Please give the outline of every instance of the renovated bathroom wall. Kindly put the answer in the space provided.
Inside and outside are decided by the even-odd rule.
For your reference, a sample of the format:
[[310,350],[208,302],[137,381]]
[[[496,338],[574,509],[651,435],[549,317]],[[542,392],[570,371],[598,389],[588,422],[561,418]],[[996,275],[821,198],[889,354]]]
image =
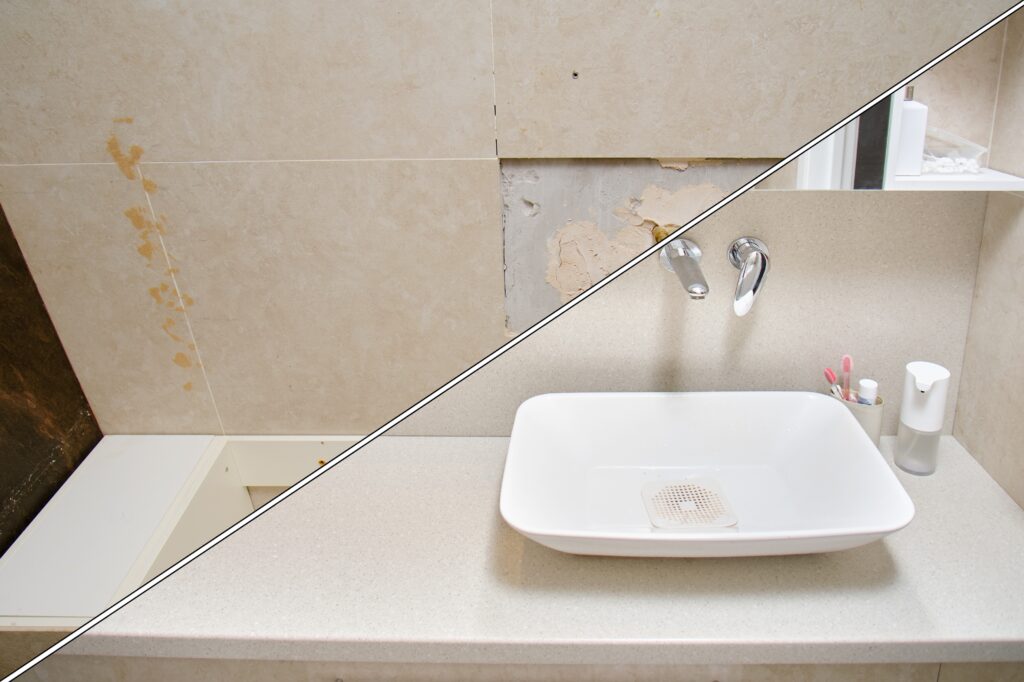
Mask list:
[[[990,193],[988,202],[970,322],[954,434],[990,474],[1020,505],[1024,506],[1024,425],[1015,396],[1024,379],[1024,365],[1020,353],[1021,340],[1024,336],[1024,225],[1024,195],[1013,193]],[[1024,19],[1016,16],[1009,21],[992,141],[991,164],[993,168],[1020,176],[1024,176],[1024,40]]]
[[364,433],[509,337],[505,322],[499,158],[780,157],[1009,5],[1003,0],[935,7],[931,3],[829,2],[810,7],[781,3],[639,4],[479,0],[317,3],[229,2],[107,3],[85,6],[54,0],[0,4],[0,61],[6,92],[0,107],[0,199],[99,424],[108,433]]
[[[928,106],[928,125],[954,134],[987,148],[991,145],[994,121],[1009,21],[1004,21],[914,81],[914,99]],[[980,159],[983,165],[988,161],[986,155]]]
[[[744,195],[687,233],[703,250],[702,268],[711,289],[706,301],[689,300],[678,280],[653,257],[616,280],[396,428],[398,434],[508,435],[518,404],[536,394],[567,391],[825,390],[824,367],[837,367],[842,353],[853,354],[855,376],[878,379],[885,408],[884,433],[895,433],[905,363],[923,357],[951,368],[953,376],[945,429],[952,427],[986,202],[986,193],[821,191],[789,192],[755,190]],[[754,236],[766,242],[772,263],[766,286],[748,317],[737,318],[731,309],[738,271],[727,261],[726,248],[736,237]]]

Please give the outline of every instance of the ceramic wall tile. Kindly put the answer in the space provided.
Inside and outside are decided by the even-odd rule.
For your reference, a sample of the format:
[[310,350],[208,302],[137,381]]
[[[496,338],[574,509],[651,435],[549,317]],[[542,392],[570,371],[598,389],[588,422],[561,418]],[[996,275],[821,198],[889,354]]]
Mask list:
[[[877,378],[886,407],[884,433],[895,433],[905,362],[926,358],[951,368],[954,387],[959,379],[985,205],[984,193],[812,192],[753,191],[743,196],[687,233],[705,252],[701,265],[711,290],[706,301],[689,301],[676,277],[652,258],[609,285],[398,427],[395,433],[433,435],[508,435],[517,405],[535,394],[565,391],[674,391],[774,389],[824,391],[823,368],[837,367],[842,353],[854,355],[855,375]],[[763,292],[748,317],[736,318],[731,306],[738,273],[725,258],[728,244],[742,235],[762,238],[770,250],[772,267]],[[956,395],[949,396],[946,430],[952,426]]]
[[937,5],[924,0],[895,4],[886,2],[751,3],[734,0],[698,6],[688,3],[621,3],[614,0],[573,0],[551,4],[540,0],[494,0],[494,17],[499,153],[506,157],[782,157],[1010,6],[1005,0]]
[[343,162],[250,164],[157,164],[144,169],[156,186],[153,201],[157,214],[168,218],[168,245],[180,263],[179,281],[193,299],[189,314],[227,433],[364,433],[370,431],[505,340],[498,166],[493,161]]
[[252,0],[137,2],[120,0],[82,5],[61,0],[32,0],[0,3],[0,70],[5,92],[0,107],[0,163],[107,161],[104,145],[112,126],[130,125],[148,160],[178,160],[467,157],[494,157],[493,90],[490,12],[488,0],[446,0],[441,2],[354,0],[339,2]]
[[220,426],[188,328],[187,313],[176,292],[160,240],[173,236],[174,229],[152,216],[137,172],[130,181],[114,164],[97,165],[0,167],[0,200],[68,356],[104,434],[136,432],[159,433],[218,433]]
[[1019,504],[1024,505],[1024,424],[1020,417],[1020,402],[1015,398],[1024,382],[1024,365],[1020,358],[1020,340],[1024,334],[1024,272],[1021,267],[1024,262],[1024,198],[1004,193],[991,193],[989,198],[965,355],[962,379],[960,383],[955,435],[968,450]]

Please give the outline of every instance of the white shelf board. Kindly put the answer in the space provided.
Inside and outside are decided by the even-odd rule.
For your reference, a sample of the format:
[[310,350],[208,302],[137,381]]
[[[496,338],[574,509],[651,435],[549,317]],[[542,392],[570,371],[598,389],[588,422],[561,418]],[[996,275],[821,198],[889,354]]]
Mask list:
[[923,174],[919,176],[890,176],[885,189],[902,191],[907,190],[929,191],[940,190],[963,191],[1024,191],[1024,179],[1016,176],[986,168],[975,174]]

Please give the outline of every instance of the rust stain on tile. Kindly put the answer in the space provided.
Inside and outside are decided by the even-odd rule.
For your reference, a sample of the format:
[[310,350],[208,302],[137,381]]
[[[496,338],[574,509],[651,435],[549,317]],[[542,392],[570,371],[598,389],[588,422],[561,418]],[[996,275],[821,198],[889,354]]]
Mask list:
[[148,260],[146,261],[152,261],[154,247],[152,243],[147,240],[140,244],[137,248],[138,253]]
[[132,117],[129,116],[125,117],[118,117],[113,119],[113,123],[133,124],[134,118]]
[[107,151],[113,159],[127,179],[132,180],[136,180],[136,173],[135,168],[143,153],[143,149],[137,145],[132,145],[129,149],[127,155],[122,151],[119,140],[115,135],[111,135],[107,142]]
[[143,213],[143,209],[139,207],[132,207],[124,211],[124,215],[128,218],[134,228],[141,231],[146,230],[148,222]]
[[180,343],[184,341],[182,338],[171,331],[171,328],[175,326],[176,322],[173,318],[166,318],[164,322],[161,327],[166,334],[173,340]]
[[[178,267],[168,266],[161,274],[172,278],[171,282],[163,280],[145,290],[156,305],[167,308],[171,316],[166,316],[159,326],[172,343],[187,346],[189,353],[178,351],[172,357],[172,362],[191,373],[199,360],[193,361],[190,352],[196,352],[195,344],[175,332],[179,322],[183,320],[187,323],[187,318],[176,318],[178,312],[184,316],[185,309],[195,303],[194,299],[175,285],[172,291],[173,276],[180,272]],[[147,267],[156,270],[154,259],[159,246],[168,264],[177,262],[159,237],[166,234],[167,217],[163,214],[156,219],[151,204],[148,209],[142,206],[133,206],[122,212],[132,226],[138,240],[136,250],[146,261]],[[121,144],[116,135],[111,135],[107,142],[107,150],[127,180],[141,180],[142,189],[148,196],[157,191],[158,185],[153,179],[142,177],[137,167],[144,150],[137,145],[132,145],[126,154],[122,149]],[[194,381],[190,380],[181,385],[185,391],[192,391]],[[114,119],[115,123],[132,123],[130,116]],[[156,242],[152,238],[154,234],[158,236]]]

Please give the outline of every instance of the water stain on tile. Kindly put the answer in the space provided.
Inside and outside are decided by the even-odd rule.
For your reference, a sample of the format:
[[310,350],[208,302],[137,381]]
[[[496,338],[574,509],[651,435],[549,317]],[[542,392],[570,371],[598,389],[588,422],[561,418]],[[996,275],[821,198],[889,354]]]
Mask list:
[[181,367],[188,368],[192,367],[192,362],[188,355],[182,352],[177,352],[173,357],[173,362]]
[[135,119],[130,116],[125,117],[118,117],[113,119],[113,123],[132,124]]
[[147,194],[151,194],[157,192],[158,186],[155,182],[148,178],[144,178],[142,182],[143,189]]
[[187,382],[181,387],[186,391],[191,391],[193,387],[193,383],[191,382]]

